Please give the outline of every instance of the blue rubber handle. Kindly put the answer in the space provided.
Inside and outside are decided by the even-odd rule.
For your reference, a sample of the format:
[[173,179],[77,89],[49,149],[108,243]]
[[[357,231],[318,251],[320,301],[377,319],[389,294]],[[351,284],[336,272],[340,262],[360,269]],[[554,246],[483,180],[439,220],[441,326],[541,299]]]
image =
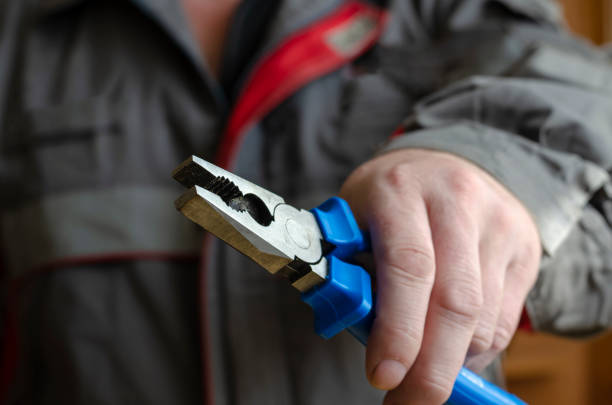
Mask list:
[[[326,258],[328,262],[328,275],[325,282],[302,295],[302,300],[311,306],[315,314],[315,332],[327,339],[345,329],[366,346],[375,313],[370,275],[361,267],[344,261],[349,259],[357,253],[370,250],[369,237],[361,232],[347,203],[338,197],[333,197],[312,211],[318,222],[324,238],[336,247]],[[447,403],[453,405],[479,404],[484,405],[510,405],[525,404],[522,400],[492,384],[466,368],[462,368],[455,381],[451,395]]]

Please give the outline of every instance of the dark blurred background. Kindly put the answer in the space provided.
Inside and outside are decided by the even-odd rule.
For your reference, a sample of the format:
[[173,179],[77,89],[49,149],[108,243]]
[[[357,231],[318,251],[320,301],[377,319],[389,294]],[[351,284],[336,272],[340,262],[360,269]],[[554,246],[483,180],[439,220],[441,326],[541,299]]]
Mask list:
[[[510,390],[532,405],[554,404],[559,405],[595,405],[612,404],[612,334],[602,336],[584,341],[571,341],[535,333],[519,332],[510,347],[504,362],[504,366],[507,382]],[[563,6],[566,20],[571,30],[597,44],[612,43],[612,0],[559,0]]]

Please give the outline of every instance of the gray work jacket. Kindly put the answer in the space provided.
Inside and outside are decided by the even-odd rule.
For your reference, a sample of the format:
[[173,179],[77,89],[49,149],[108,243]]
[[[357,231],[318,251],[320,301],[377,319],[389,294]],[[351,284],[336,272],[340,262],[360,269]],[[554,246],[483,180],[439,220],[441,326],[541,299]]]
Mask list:
[[299,404],[376,404],[384,394],[368,387],[363,372],[363,348],[344,333],[325,343],[312,332],[312,316],[294,291],[219,242],[205,236],[172,208],[181,189],[170,180],[170,171],[191,153],[222,164],[279,194],[295,205],[310,208],[334,193],[351,170],[381,150],[412,147],[442,150],[463,156],[490,172],[528,207],[539,228],[545,254],[539,278],[525,305],[535,329],[580,336],[602,330],[612,324],[612,186],[608,178],[612,160],[612,72],[608,55],[568,35],[561,26],[558,9],[546,0],[404,0],[391,3],[387,20],[375,3],[334,0],[284,0],[271,19],[254,53],[229,91],[212,78],[176,0],[5,0],[0,3],[0,234],[3,269],[2,340],[4,356],[1,361],[8,403],[65,404]]

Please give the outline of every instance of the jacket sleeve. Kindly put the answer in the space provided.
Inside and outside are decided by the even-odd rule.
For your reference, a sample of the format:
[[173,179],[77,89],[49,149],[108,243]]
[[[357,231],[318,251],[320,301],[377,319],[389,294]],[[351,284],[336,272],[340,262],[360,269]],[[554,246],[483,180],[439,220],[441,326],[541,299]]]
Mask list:
[[539,277],[525,304],[535,329],[575,336],[588,335],[612,326],[612,186],[609,175],[612,168],[612,67],[605,53],[569,35],[561,26],[558,8],[546,0],[489,0],[449,1],[407,1],[398,3],[399,9],[381,50],[382,72],[399,85],[421,98],[395,138],[388,142],[384,151],[402,148],[422,148],[444,151],[464,157],[486,170],[518,197],[532,214],[539,229],[544,253]]

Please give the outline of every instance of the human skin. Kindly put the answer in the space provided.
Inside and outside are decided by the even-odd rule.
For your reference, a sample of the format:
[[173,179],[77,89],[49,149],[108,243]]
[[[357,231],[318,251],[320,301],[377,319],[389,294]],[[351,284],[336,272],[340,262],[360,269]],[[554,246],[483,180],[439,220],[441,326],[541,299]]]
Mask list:
[[370,230],[376,267],[377,289],[376,317],[367,347],[366,372],[372,386],[389,391],[384,404],[429,404],[442,403],[448,399],[456,376],[463,364],[476,371],[482,370],[500,351],[506,348],[516,329],[526,296],[536,279],[541,252],[538,230],[528,212],[516,198],[488,174],[470,162],[449,154],[429,150],[405,149],[385,154],[365,163],[352,173],[341,188],[340,195],[349,202],[361,226]]
[[223,48],[232,17],[241,0],[181,0],[183,9],[193,35],[200,47],[200,50],[205,60],[210,74],[218,78]]

